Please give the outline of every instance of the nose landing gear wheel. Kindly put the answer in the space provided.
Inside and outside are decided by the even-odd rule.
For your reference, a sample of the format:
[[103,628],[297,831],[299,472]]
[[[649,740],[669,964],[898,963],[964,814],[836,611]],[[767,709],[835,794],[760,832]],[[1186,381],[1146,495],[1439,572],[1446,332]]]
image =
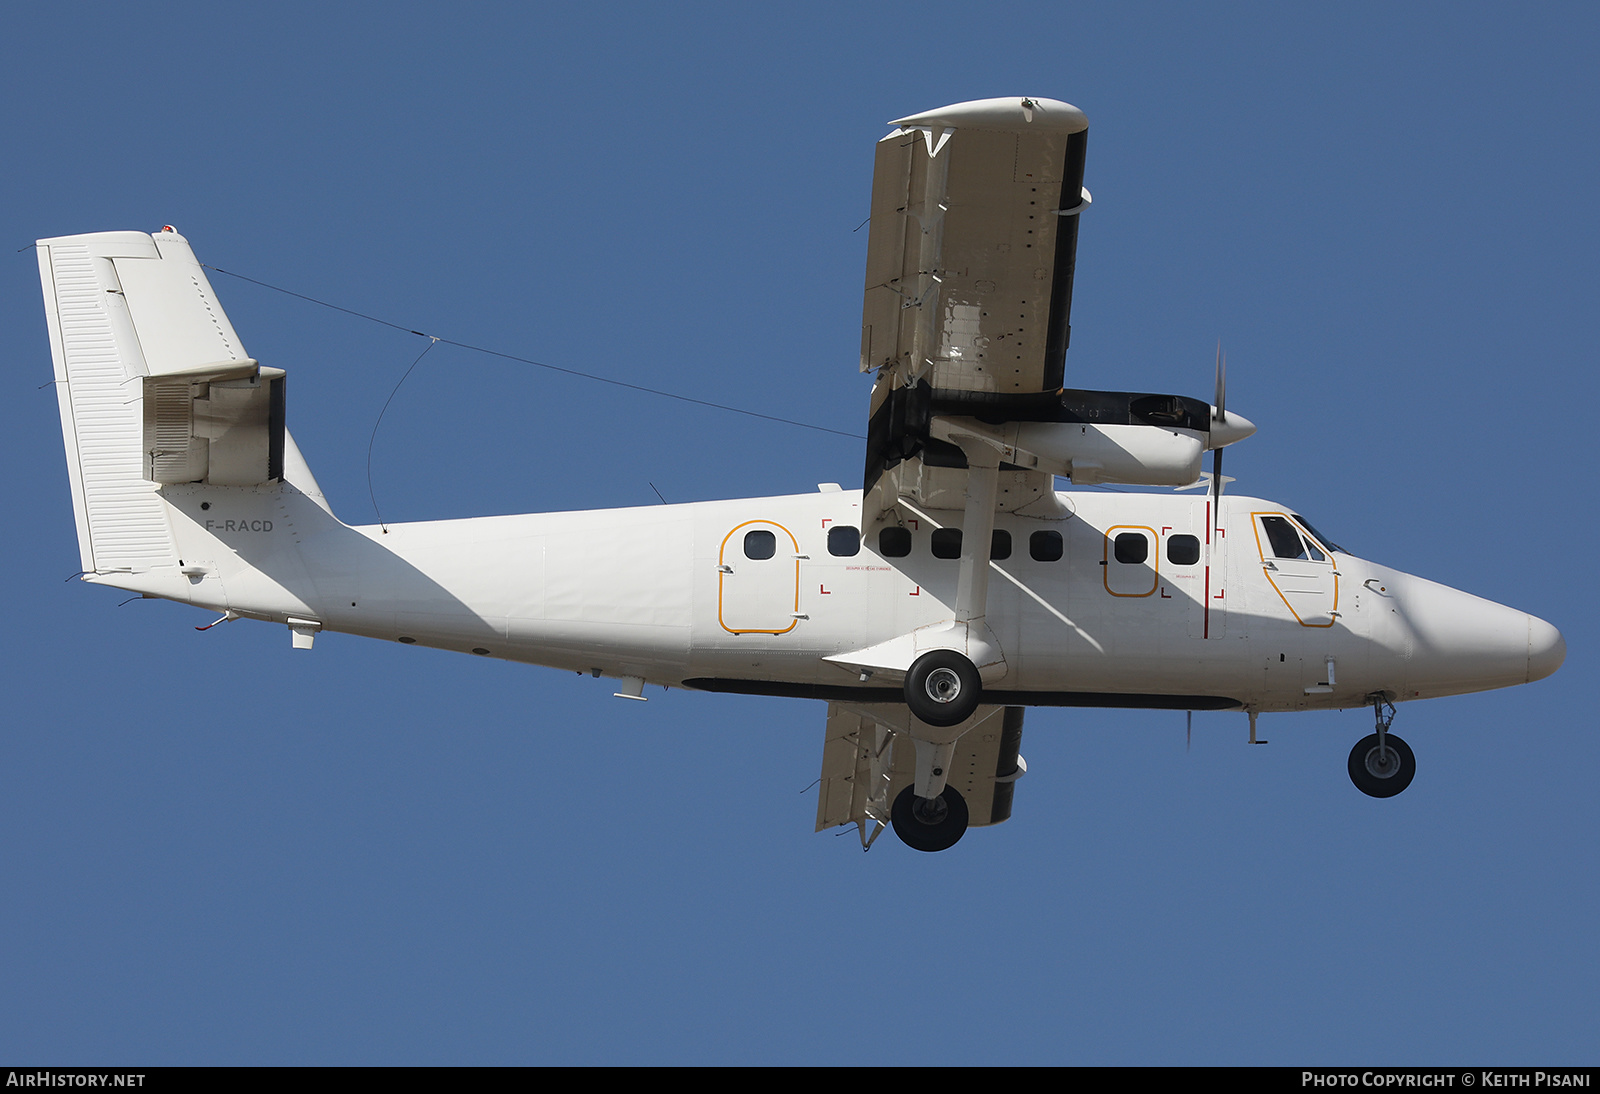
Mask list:
[[1358,741],[1350,753],[1348,767],[1350,778],[1357,788],[1369,796],[1383,798],[1395,796],[1407,788],[1415,775],[1416,765],[1414,754],[1405,741],[1392,733],[1385,733],[1386,748],[1381,748],[1379,734],[1373,733]]
[[977,669],[968,658],[952,650],[933,650],[918,657],[911,666],[904,683],[904,693],[908,707],[915,716],[927,724],[940,727],[956,726],[971,716],[979,704],[982,688],[981,680]]
[[897,796],[891,810],[891,820],[897,836],[911,848],[927,852],[935,852],[949,848],[960,840],[968,826],[969,814],[965,800],[955,788],[947,785],[939,797],[930,799],[917,798],[913,787],[908,786]]

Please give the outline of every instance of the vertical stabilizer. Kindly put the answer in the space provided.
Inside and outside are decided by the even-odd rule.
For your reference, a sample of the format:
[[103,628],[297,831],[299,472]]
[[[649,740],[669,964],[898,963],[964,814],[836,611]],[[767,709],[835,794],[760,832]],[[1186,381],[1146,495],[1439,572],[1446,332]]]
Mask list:
[[151,237],[138,233],[108,233],[39,241],[37,249],[83,569],[90,572],[139,571],[176,564],[171,528],[155,484],[143,475],[143,377],[148,372],[112,259],[118,254],[151,255],[155,250]]
[[250,360],[185,239],[169,229],[154,236],[136,232],[102,233],[40,240],[37,249],[83,569],[94,574],[139,573],[178,564],[170,516],[159,489],[163,484],[204,483],[222,486],[247,486],[282,480],[285,454],[283,373]]

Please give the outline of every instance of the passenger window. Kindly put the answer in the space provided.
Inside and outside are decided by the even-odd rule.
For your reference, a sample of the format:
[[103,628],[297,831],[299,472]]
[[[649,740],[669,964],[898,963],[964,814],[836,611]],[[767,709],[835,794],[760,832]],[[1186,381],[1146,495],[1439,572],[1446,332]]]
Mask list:
[[859,553],[861,537],[859,529],[852,526],[835,525],[829,528],[827,544],[830,555],[842,557],[853,557]]
[[880,532],[878,553],[884,558],[896,558],[909,556],[911,550],[912,540],[910,531],[903,527],[884,527]]
[[1010,533],[1006,530],[996,529],[992,532],[991,549],[991,559],[996,561],[1008,559],[1012,551],[1012,542]]
[[774,557],[776,549],[776,538],[773,532],[766,530],[751,530],[744,538],[744,553],[747,558],[753,560],[762,560]]
[[1200,555],[1200,542],[1197,536],[1185,534],[1169,536],[1167,543],[1167,561],[1173,565],[1186,566],[1198,563]]
[[1141,564],[1147,560],[1149,552],[1149,541],[1143,533],[1133,532],[1125,532],[1117,535],[1114,540],[1114,555],[1116,562],[1124,564]]
[[1059,561],[1063,555],[1063,539],[1061,533],[1054,531],[1038,531],[1030,534],[1029,547],[1031,558],[1036,561],[1047,562]]
[[961,529],[943,528],[932,531],[931,539],[931,551],[934,557],[942,559],[957,559],[961,557],[962,537]]
[[1305,559],[1307,556],[1299,534],[1285,518],[1278,516],[1265,516],[1261,518],[1262,527],[1266,532],[1273,554],[1279,559]]

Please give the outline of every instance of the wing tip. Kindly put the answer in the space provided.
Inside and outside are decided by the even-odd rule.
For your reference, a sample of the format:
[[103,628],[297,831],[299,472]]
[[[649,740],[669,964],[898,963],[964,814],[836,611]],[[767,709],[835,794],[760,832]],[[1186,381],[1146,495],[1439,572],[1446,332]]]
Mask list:
[[1053,99],[1021,96],[992,98],[958,103],[893,120],[889,123],[903,128],[938,127],[955,129],[972,128],[1007,130],[1043,129],[1070,132],[1080,132],[1088,128],[1088,120],[1083,111],[1069,103]]

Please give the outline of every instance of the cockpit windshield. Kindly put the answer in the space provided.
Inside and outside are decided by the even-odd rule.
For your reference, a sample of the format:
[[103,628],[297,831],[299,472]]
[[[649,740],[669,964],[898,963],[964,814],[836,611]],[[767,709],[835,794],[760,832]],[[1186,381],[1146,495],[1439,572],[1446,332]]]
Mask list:
[[1295,520],[1316,539],[1327,548],[1332,551],[1340,553],[1349,553],[1342,547],[1332,541],[1302,516],[1297,514],[1292,514]]

